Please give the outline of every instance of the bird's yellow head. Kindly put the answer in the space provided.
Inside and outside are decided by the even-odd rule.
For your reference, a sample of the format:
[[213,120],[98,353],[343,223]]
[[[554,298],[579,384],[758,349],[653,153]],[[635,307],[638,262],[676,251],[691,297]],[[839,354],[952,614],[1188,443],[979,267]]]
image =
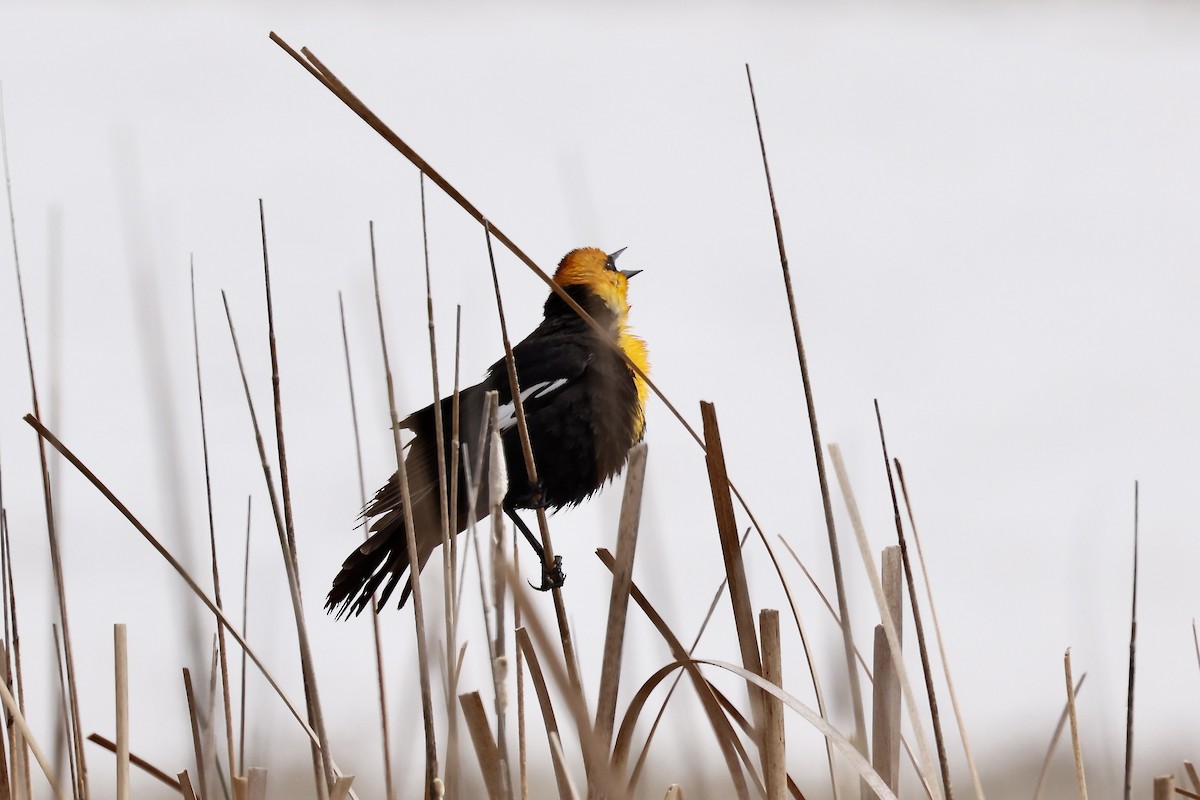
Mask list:
[[629,310],[627,295],[628,280],[641,270],[618,270],[615,261],[624,248],[608,255],[601,249],[588,247],[570,251],[561,261],[553,279],[560,287],[583,286],[601,299],[622,321]]

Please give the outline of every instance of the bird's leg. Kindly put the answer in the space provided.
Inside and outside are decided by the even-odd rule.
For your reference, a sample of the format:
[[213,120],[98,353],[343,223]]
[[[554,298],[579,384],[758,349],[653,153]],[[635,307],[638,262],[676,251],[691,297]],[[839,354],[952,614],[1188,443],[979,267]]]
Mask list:
[[531,500],[530,504],[530,508],[537,509],[545,509],[549,507],[549,502],[546,498],[544,483],[540,479],[532,484],[530,496]]
[[562,569],[562,561],[561,556],[555,556],[553,566],[547,565],[544,548],[538,540],[516,513],[514,509],[506,508],[505,513],[524,536],[537,554],[542,566],[542,582],[540,586],[535,586],[531,583],[531,587],[539,591],[547,591],[551,589],[560,588],[565,582],[565,574]]

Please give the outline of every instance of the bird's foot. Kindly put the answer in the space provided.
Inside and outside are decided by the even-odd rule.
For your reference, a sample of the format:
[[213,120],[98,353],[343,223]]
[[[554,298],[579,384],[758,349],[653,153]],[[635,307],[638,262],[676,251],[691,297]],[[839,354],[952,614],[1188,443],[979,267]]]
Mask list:
[[564,585],[566,576],[562,568],[562,560],[561,556],[554,556],[553,567],[548,567],[543,561],[543,567],[542,582],[540,586],[535,586],[530,582],[531,588],[540,591],[548,591],[554,589],[560,588]]
[[532,485],[530,496],[530,508],[535,509],[547,509],[550,505],[546,495],[544,483],[540,479]]

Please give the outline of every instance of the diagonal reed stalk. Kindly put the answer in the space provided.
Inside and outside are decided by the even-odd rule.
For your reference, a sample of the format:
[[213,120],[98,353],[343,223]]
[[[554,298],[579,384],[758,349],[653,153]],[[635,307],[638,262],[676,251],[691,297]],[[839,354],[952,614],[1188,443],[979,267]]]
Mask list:
[[[866,754],[866,730],[861,687],[854,656],[855,648],[851,631],[847,596],[843,577],[830,491],[805,348],[803,343],[781,223],[770,174],[764,138],[749,64],[746,64],[746,72],[771,208],[782,273],[789,309],[804,393],[829,545],[838,602],[839,616],[842,621],[843,646],[855,725],[855,738],[860,754]],[[831,776],[835,800],[837,796],[837,783]]]
[[424,604],[420,584],[420,565],[415,538],[415,528],[409,483],[400,435],[394,385],[388,352],[384,322],[373,223],[369,227],[372,274],[384,372],[387,391],[393,441],[404,516],[406,542],[416,634],[417,653],[425,743],[425,769],[422,793],[427,797],[435,796],[435,782],[438,778],[438,756],[433,719],[432,698],[429,670],[428,644],[425,627]]
[[936,606],[934,600],[927,566],[924,558],[922,546],[901,464],[898,459],[893,459],[897,479],[900,485],[924,583],[940,659],[951,703],[977,800],[984,800],[984,792],[972,750],[970,746],[964,719],[959,706],[958,700],[947,657]]
[[[78,768],[74,782],[74,794],[82,800],[87,800],[89,794],[86,765],[83,748],[76,677],[65,590],[65,584],[56,523],[48,462],[43,441],[38,442],[44,508],[62,637],[65,663],[66,702],[68,714],[68,746],[78,764]],[[34,416],[40,416],[39,400],[20,263],[7,141],[7,129],[2,90],[0,86],[0,156],[3,162],[17,288],[31,395],[31,402]]]
[[[131,752],[129,756],[130,765],[137,767],[147,774],[161,782],[175,792],[180,792],[179,781],[144,759]],[[91,733],[86,739],[115,754],[117,750],[117,744],[96,733]]]
[[319,800],[325,800],[335,778],[319,695],[301,596],[299,577],[298,559],[292,510],[282,411],[281,386],[276,343],[264,207],[260,198],[259,211],[271,371],[276,441],[286,540],[281,539],[288,582],[296,624],[302,672],[310,722],[318,735],[319,745],[313,748],[314,771],[316,775]]
[[[235,772],[241,776],[246,776],[245,749],[246,706],[247,702],[247,682],[246,653],[243,648],[240,658],[240,691],[239,695],[240,709],[239,713],[238,756],[238,768]],[[242,628],[243,636],[248,630],[248,614],[250,547],[252,500],[252,496],[247,497],[247,508],[243,571]]]
[[[223,608],[220,587],[220,576],[218,563],[208,442],[199,345],[195,289],[194,263],[190,269],[191,308],[197,392],[204,468],[208,525],[214,601],[219,608]],[[231,775],[237,775],[237,763],[234,759],[234,736],[226,638],[224,629],[217,623],[217,632],[221,685],[227,749],[227,761]]]
[[1138,549],[1139,533],[1139,483],[1135,480],[1134,489],[1134,523],[1133,532],[1134,544],[1133,548],[1131,618],[1129,649],[1125,744],[1124,783],[1124,800],[1131,800],[1132,790],[1134,705],[1137,625]]
[[1064,652],[1064,668],[1067,696],[1067,704],[1071,730],[1072,744],[1077,785],[1080,800],[1088,800],[1084,768],[1080,744],[1075,692],[1073,683],[1070,648]]
[[[1049,743],[1038,777],[1033,796],[1033,800],[1041,800],[1042,792],[1057,746],[1068,720],[1070,712],[1069,701],[1064,703],[1063,709]],[[1077,697],[1088,674],[1084,672],[1074,686],[1073,695]]]
[[906,538],[904,532],[897,494],[889,459],[879,403],[876,398],[874,405],[883,459],[889,487],[894,521],[914,623],[922,669],[930,710],[936,750],[940,767],[943,787],[947,800],[953,800],[953,795],[947,755],[924,630]]
[[[386,800],[395,800],[394,780],[391,763],[390,730],[380,625],[377,599],[373,593],[370,603],[373,647],[375,658],[376,680],[378,692]],[[340,291],[337,298],[346,369],[347,382],[361,507],[365,509],[367,502],[362,451],[355,392],[343,300]],[[364,539],[369,537],[369,531],[364,530]]]

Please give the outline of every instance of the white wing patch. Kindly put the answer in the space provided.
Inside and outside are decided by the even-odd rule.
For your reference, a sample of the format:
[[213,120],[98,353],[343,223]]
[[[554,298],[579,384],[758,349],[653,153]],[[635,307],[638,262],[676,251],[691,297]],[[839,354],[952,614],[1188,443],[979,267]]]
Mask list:
[[[556,380],[537,383],[522,390],[520,394],[522,404],[533,398],[541,398],[555,391],[568,383],[569,378],[561,378]],[[509,402],[499,406],[498,410],[499,430],[503,432],[516,425],[515,403]]]

